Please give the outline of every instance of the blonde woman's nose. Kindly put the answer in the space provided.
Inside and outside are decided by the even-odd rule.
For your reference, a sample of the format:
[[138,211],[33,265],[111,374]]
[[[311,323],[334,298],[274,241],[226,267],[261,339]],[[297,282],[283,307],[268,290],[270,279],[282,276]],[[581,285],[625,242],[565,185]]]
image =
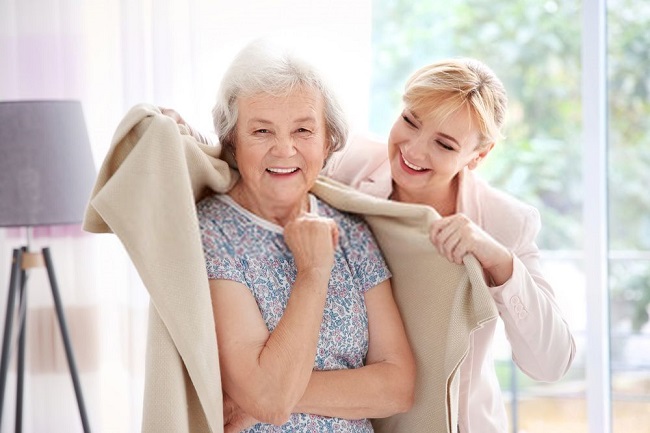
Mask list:
[[429,138],[422,135],[419,135],[411,140],[410,140],[406,147],[410,154],[415,155],[423,155],[427,154],[430,150],[430,142]]

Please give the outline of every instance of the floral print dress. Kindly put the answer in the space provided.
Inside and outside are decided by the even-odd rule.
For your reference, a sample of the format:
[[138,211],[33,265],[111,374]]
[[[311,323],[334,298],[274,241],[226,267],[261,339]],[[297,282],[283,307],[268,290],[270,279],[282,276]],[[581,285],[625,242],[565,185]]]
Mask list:
[[[273,332],[284,312],[296,277],[296,270],[292,254],[284,241],[282,228],[251,213],[232,200],[229,196],[215,194],[201,201],[197,207],[208,276],[211,279],[224,279],[236,281],[248,287],[255,299],[269,331]],[[327,370],[359,368],[363,365],[368,348],[368,322],[364,297],[365,292],[391,276],[383,257],[366,223],[357,216],[338,211],[310,194],[310,212],[334,219],[339,228],[339,243],[335,252],[335,264],[332,270],[319,338],[318,348],[314,363],[314,370]],[[247,433],[268,432],[327,432],[368,433],[374,431],[368,419],[350,420],[295,412],[283,426],[259,423],[243,431]]]

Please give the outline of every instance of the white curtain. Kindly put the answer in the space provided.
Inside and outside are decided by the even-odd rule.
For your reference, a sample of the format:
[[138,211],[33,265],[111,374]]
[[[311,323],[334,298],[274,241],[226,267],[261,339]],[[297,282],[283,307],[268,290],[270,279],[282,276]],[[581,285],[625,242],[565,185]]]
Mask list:
[[[232,1],[184,0],[0,0],[0,100],[51,99],[76,99],[82,102],[96,166],[100,167],[118,122],[130,107],[141,102],[172,107],[203,131],[212,131],[210,111],[223,70],[239,48],[253,38],[269,36],[294,46],[326,72],[340,96],[355,128],[365,131],[370,71],[370,0],[244,0]],[[36,228],[30,248],[50,247],[74,350],[90,424],[93,432],[135,432],[140,430],[148,296],[120,243],[113,235],[84,234],[78,226]],[[23,432],[81,432],[82,427],[44,269],[30,272],[28,283],[27,359],[23,421]],[[25,244],[25,231],[0,229],[0,309],[3,326],[12,249]],[[13,431],[15,418],[15,339],[14,335],[0,432]]]

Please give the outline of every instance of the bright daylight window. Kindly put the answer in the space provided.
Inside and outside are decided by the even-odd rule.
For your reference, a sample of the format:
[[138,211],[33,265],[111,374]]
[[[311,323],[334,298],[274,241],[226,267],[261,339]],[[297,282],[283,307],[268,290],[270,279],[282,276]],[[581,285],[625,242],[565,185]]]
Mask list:
[[[583,241],[588,234],[582,228],[581,55],[582,20],[580,0],[560,1],[519,0],[424,2],[401,0],[373,0],[373,84],[371,92],[370,129],[385,137],[398,113],[402,87],[409,74],[421,65],[446,57],[474,56],[491,66],[506,85],[510,102],[505,140],[496,147],[480,171],[494,185],[539,208],[544,226],[538,239],[547,278],[553,284],[558,301],[575,335],[578,351],[574,365],[561,382],[552,384],[536,383],[514,369],[506,339],[502,337],[495,348],[498,376],[508,404],[512,431],[529,433],[555,431],[587,432],[587,416],[585,370],[586,291],[582,255]],[[650,84],[648,80],[650,36],[650,3],[627,0],[609,0],[607,17],[609,129],[608,169],[610,266],[609,273],[611,340],[612,415],[614,433],[647,433],[650,422],[650,323],[648,316],[650,301],[650,194],[646,191],[650,182]]]
[[610,270],[609,281],[611,309],[611,366],[614,433],[650,430],[650,323],[649,319],[650,301],[650,195],[647,190],[650,182],[650,82],[647,75],[650,68],[650,31],[650,3],[630,0],[608,0],[608,70],[609,126],[609,165],[608,170],[609,206]]

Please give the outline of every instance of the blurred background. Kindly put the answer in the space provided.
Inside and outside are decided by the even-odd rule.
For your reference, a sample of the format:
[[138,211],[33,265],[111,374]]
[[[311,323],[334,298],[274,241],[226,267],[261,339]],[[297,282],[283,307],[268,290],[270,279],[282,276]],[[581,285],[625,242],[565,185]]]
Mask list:
[[[0,100],[77,99],[82,102],[96,166],[100,166],[111,142],[113,132],[130,107],[141,102],[174,108],[201,131],[212,131],[210,112],[222,72],[236,52],[252,38],[268,36],[292,45],[324,70],[338,91],[355,130],[385,137],[400,109],[401,88],[409,74],[422,65],[446,57],[473,56],[490,65],[505,83],[510,100],[505,140],[496,147],[479,171],[494,185],[538,207],[544,224],[539,239],[545,270],[577,341],[578,353],[572,368],[559,384],[535,383],[514,370],[507,341],[501,332],[495,353],[501,385],[507,398],[512,432],[581,432],[650,433],[650,121],[650,2],[635,0],[491,0],[456,0],[417,2],[405,0],[239,0],[0,0]],[[74,225],[35,228],[33,246],[51,246],[93,432],[135,432],[140,430],[148,296],[120,243],[111,235],[91,235]],[[54,324],[54,314],[45,274],[30,275],[24,432],[82,431],[62,346]],[[24,244],[25,234],[19,229],[0,229],[0,309],[4,314],[12,248]],[[593,91],[607,96],[600,140],[587,143],[594,127],[584,116]],[[10,369],[1,432],[13,431],[14,377]],[[606,67],[603,81],[585,63],[585,50],[602,49]],[[585,19],[585,13],[601,7],[607,25]],[[592,152],[605,152],[605,166],[590,166]],[[593,243],[604,231],[606,240],[596,244],[606,266],[594,259]],[[605,199],[606,207],[594,213],[588,203]],[[595,188],[589,179],[603,182],[604,189]],[[589,314],[600,309],[606,316]]]

